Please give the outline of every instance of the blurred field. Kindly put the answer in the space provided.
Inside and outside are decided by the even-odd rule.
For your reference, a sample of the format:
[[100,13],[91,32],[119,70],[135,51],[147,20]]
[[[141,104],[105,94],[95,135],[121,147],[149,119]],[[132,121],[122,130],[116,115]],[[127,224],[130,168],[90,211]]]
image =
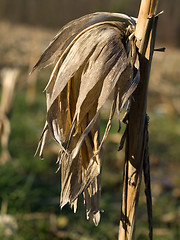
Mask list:
[[[56,29],[68,22],[83,15],[93,12],[100,11],[120,12],[127,14],[131,16],[137,16],[139,7],[141,1],[139,0],[73,0],[7,0],[0,0],[0,21],[9,21],[12,23],[20,23],[44,27],[48,27]],[[160,0],[158,10],[159,12],[164,11],[164,13],[160,18],[159,25],[157,33],[157,39],[163,43],[169,44],[175,46],[180,46],[180,14],[179,16],[180,8],[180,1],[178,0],[168,1],[170,0]]]
[[[49,42],[54,36],[57,31],[44,28],[34,27],[26,25],[12,24],[8,22],[0,22],[0,29],[1,36],[0,43],[0,70],[7,68],[18,68],[20,72],[16,86],[12,110],[10,115],[11,131],[9,143],[10,161],[0,166],[0,205],[1,209],[0,222],[0,239],[25,240],[36,239],[40,240],[73,239],[87,240],[92,239],[113,240],[117,238],[120,213],[120,207],[122,185],[123,152],[117,152],[120,136],[117,132],[118,126],[117,116],[115,117],[111,131],[104,148],[104,161],[102,181],[102,195],[101,206],[103,210],[100,226],[95,227],[92,222],[85,221],[85,210],[81,200],[79,202],[77,214],[73,214],[68,205],[61,211],[59,207],[60,179],[59,172],[55,173],[57,169],[56,160],[57,146],[53,141],[49,144],[43,161],[33,157],[43,126],[45,118],[45,96],[43,89],[47,82],[51,67],[35,73],[31,76],[28,75],[33,65]],[[148,113],[150,117],[149,129],[150,141],[150,153],[154,224],[154,240],[173,240],[180,239],[180,191],[179,187],[180,183],[179,172],[180,146],[180,70],[179,66],[180,58],[180,49],[168,47],[165,53],[155,52],[150,82],[148,106]],[[147,239],[148,233],[146,207],[144,192],[144,185],[142,184],[137,216],[136,239],[140,240]],[[102,130],[107,119],[108,102],[102,113]],[[157,47],[162,46],[157,43]]]

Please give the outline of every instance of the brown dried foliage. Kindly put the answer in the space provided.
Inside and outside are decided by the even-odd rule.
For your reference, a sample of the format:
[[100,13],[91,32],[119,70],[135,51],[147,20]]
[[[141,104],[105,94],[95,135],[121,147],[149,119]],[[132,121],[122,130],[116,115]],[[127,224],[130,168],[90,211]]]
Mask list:
[[[92,213],[95,225],[99,225],[100,215],[99,203],[101,190],[102,147],[111,126],[112,119],[116,109],[118,114],[126,103],[131,101],[131,96],[138,84],[140,78],[139,69],[139,59],[134,40],[134,30],[135,20],[123,14],[111,13],[98,13],[90,14],[71,22],[63,27],[50,44],[41,57],[33,69],[43,65],[54,56],[55,66],[45,90],[46,90],[47,106],[47,118],[37,151],[42,158],[45,145],[51,137],[59,144],[60,151],[58,158],[59,168],[61,168],[61,189],[60,206],[62,207],[69,202],[76,212],[78,196],[83,192],[84,202],[86,206],[87,220]],[[99,128],[100,120],[99,114],[101,109],[112,92],[114,92],[111,109],[108,122],[102,139],[100,140]]]

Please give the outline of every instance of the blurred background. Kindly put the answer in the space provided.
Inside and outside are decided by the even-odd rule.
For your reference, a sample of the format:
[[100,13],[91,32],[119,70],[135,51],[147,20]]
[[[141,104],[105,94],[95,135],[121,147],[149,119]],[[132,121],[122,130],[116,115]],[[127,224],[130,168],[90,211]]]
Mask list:
[[[61,27],[66,23],[85,14],[97,11],[107,11],[124,13],[137,18],[140,0],[21,0],[0,0],[0,141],[0,212],[0,239],[25,240],[37,240],[76,239],[84,240],[95,239],[112,240],[117,239],[121,205],[122,179],[122,173],[124,152],[117,152],[121,134],[117,133],[118,123],[116,116],[104,148],[104,161],[102,177],[102,193],[101,208],[105,210],[101,217],[101,224],[96,228],[92,222],[85,221],[85,209],[80,197],[77,214],[73,213],[69,206],[65,206],[63,210],[59,210],[60,175],[57,171],[56,159],[58,147],[54,142],[50,142],[45,153],[45,157],[43,161],[34,155],[46,116],[45,95],[43,91],[53,67],[34,72],[30,77],[29,73],[45,48]],[[180,58],[180,1],[159,0],[159,12],[164,10],[164,14],[160,15],[157,33],[156,48],[166,47],[166,53],[154,52],[148,99],[148,113],[150,117],[149,130],[150,140],[149,147],[150,151],[154,230],[154,240],[173,240],[180,239],[180,179],[179,175],[180,165]],[[135,239],[148,239],[146,202],[144,194],[144,184],[142,183],[139,205],[137,214],[136,235]],[[102,111],[102,121],[101,126],[103,131],[107,119],[109,102]]]

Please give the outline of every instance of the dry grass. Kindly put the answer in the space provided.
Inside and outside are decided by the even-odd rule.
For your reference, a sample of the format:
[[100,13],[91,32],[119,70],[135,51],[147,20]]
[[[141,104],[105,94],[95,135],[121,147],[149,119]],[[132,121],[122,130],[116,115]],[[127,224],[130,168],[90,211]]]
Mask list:
[[46,29],[34,28],[29,26],[23,25],[17,25],[15,24],[13,25],[7,22],[3,22],[1,21],[0,25],[1,39],[1,43],[0,48],[1,58],[0,67],[2,68],[3,66],[10,67],[25,67],[29,66],[30,60],[32,56],[36,56],[41,53],[47,44],[53,33],[53,31]]

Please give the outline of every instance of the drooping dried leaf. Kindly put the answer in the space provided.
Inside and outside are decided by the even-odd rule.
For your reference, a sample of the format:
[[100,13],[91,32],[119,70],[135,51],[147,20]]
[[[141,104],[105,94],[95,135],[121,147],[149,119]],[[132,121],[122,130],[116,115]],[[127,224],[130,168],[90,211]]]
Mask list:
[[90,26],[91,26],[96,23],[101,22],[110,18],[114,18],[121,19],[131,22],[132,24],[136,24],[134,18],[132,18],[124,14],[115,13],[103,12],[97,12],[95,13],[89,14],[77,19],[70,22],[60,29],[59,33],[56,35],[44,52],[39,60],[33,68],[32,72],[33,71],[38,67],[40,66],[52,57],[57,50],[58,50],[57,56],[58,55],[59,56],[63,53],[66,48],[79,33]]
[[[60,203],[61,207],[68,203],[77,211],[77,198],[82,192],[84,196],[88,220],[92,213],[95,225],[98,225],[100,218],[100,213],[99,204],[101,192],[101,186],[100,182],[102,163],[102,147],[111,126],[112,119],[116,109],[119,111],[130,98],[131,95],[136,88],[139,80],[138,58],[134,42],[128,38],[134,30],[132,18],[125,15],[113,13],[95,13],[83,17],[70,23],[63,27],[47,48],[34,68],[40,66],[50,58],[55,52],[59,56],[56,60],[56,64],[46,87],[47,111],[47,118],[41,139],[38,146],[39,153],[42,157],[44,147],[50,135],[56,140],[60,147],[60,153],[58,158],[59,166],[61,169],[61,190]],[[112,106],[108,122],[102,140],[100,140],[99,127],[100,119],[99,115],[101,109],[110,95],[114,90],[114,95]],[[110,17],[117,17],[119,21],[103,21]]]

